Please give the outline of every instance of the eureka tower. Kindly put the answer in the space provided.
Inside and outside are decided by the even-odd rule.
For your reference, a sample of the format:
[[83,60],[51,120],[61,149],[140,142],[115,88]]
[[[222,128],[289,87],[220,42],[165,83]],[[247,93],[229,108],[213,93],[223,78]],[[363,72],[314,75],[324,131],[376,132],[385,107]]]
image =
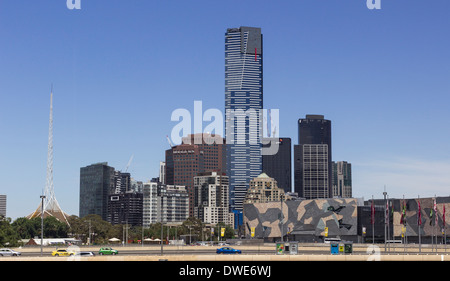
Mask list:
[[245,197],[251,179],[257,177],[262,171],[262,157],[261,153],[263,104],[263,54],[261,29],[253,27],[228,28],[225,37],[225,131],[227,147],[227,175],[229,176],[230,206],[231,211],[242,211]]

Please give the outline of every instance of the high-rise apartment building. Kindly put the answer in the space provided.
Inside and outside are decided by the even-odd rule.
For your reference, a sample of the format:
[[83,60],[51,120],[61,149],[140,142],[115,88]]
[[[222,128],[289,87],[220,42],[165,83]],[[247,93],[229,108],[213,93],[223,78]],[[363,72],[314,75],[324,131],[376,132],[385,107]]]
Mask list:
[[152,224],[157,222],[157,216],[158,210],[157,212],[158,200],[158,185],[162,183],[154,182],[147,182],[143,184],[143,227],[148,228]]
[[80,168],[80,190],[79,213],[80,218],[90,214],[98,214],[103,220],[107,221],[109,195],[115,192],[115,168],[108,166],[108,162],[103,162]]
[[250,27],[228,28],[225,37],[225,129],[227,144],[227,173],[229,177],[230,193],[230,210],[242,211],[244,199],[251,179],[258,176],[262,170],[262,157],[261,153],[263,94],[263,38],[260,28]]
[[300,197],[308,199],[325,198],[329,198],[333,197],[332,182],[331,133],[331,121],[324,119],[324,115],[306,115],[306,118],[298,119],[299,140],[299,144],[294,146],[294,181],[295,185],[294,190]]
[[195,203],[194,211],[194,215],[205,223],[214,224],[221,223],[230,224],[229,201],[229,192],[228,177],[223,174],[215,172],[209,172],[200,174],[194,178],[194,184],[195,196],[194,205]]
[[183,186],[158,184],[158,190],[157,213],[157,221],[165,223],[178,222],[182,222],[186,220],[189,216],[189,195],[187,189]]
[[143,209],[142,213],[143,227],[148,227],[152,224],[163,221],[164,223],[171,222],[181,222],[185,220],[189,217],[189,194],[184,186],[168,185],[156,182],[151,182],[143,183]]
[[352,184],[351,163],[344,161],[340,161],[334,162],[333,160],[332,165],[333,177],[332,181],[333,191],[333,197],[352,198]]
[[263,147],[268,147],[272,144],[278,145],[278,151],[276,154],[262,155],[262,161],[263,173],[267,174],[270,177],[274,178],[277,182],[278,187],[282,189],[286,192],[291,192],[292,173],[291,164],[291,138],[281,137],[279,138],[264,138]]

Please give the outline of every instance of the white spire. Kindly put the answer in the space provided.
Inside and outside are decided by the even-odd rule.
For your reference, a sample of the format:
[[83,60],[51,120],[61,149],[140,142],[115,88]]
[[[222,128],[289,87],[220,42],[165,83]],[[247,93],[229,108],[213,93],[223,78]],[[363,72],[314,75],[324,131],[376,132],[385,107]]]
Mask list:
[[[57,201],[54,193],[53,176],[53,85],[51,86],[50,105],[49,127],[48,142],[47,167],[46,182],[44,193],[45,198],[44,201],[44,215],[50,215],[55,217],[59,220],[68,224],[67,216],[61,209]],[[34,213],[29,216],[30,219],[40,214],[41,210],[41,204],[38,208]]]

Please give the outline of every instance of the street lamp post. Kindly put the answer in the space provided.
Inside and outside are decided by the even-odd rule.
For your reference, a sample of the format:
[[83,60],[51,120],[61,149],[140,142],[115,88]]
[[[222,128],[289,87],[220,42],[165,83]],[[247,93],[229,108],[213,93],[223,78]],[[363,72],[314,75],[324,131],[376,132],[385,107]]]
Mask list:
[[47,197],[44,195],[42,195],[40,196],[41,200],[41,256],[43,256],[43,227],[44,211],[44,199]]
[[161,256],[163,256],[163,224],[162,215],[161,217],[161,243],[160,241],[161,245]]

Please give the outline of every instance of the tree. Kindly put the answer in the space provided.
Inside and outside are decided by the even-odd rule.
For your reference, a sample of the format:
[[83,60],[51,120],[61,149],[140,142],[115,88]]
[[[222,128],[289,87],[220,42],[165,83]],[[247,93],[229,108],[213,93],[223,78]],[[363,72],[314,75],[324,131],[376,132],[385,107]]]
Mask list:
[[20,217],[15,220],[12,224],[12,226],[15,230],[21,239],[29,239],[39,235],[41,230],[40,223],[39,221],[39,225],[38,225],[30,221],[28,218],[24,217]]
[[68,220],[71,226],[70,231],[71,235],[79,239],[84,243],[88,242],[89,235],[91,235],[91,243],[101,244],[108,243],[108,239],[114,237],[120,237],[122,232],[118,230],[117,226],[112,226],[110,223],[105,221],[98,215],[91,214],[84,217],[80,219],[79,217],[75,216],[69,216]]
[[11,224],[10,225],[11,219],[9,218],[0,218],[0,245],[3,246],[7,246],[14,247],[18,246],[20,238],[20,237],[14,229]]
[[203,224],[201,220],[197,218],[193,217],[189,217],[189,218],[185,220],[182,224],[182,233],[186,235],[198,236],[197,237],[197,238],[201,238],[203,233]]

